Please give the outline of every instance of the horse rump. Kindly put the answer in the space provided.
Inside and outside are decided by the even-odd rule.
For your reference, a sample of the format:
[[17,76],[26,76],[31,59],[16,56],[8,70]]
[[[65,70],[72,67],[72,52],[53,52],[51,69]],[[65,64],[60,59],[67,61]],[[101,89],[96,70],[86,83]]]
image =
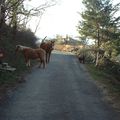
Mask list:
[[35,49],[36,54],[37,52],[38,57],[36,58],[39,58],[40,62],[39,68],[40,66],[41,68],[41,64],[43,64],[43,68],[45,68],[46,64],[45,60],[46,62],[46,54],[45,50],[41,49],[43,48],[37,48],[39,49]]

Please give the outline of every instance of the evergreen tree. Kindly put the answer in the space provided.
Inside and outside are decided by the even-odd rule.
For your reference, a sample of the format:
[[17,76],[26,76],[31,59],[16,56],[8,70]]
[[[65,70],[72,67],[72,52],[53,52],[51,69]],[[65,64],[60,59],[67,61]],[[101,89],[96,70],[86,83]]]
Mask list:
[[103,43],[108,42],[106,41],[111,41],[119,38],[119,32],[120,34],[119,27],[118,29],[120,17],[115,17],[114,15],[118,12],[120,4],[113,5],[111,0],[83,0],[83,4],[85,5],[85,10],[81,15],[83,19],[79,24],[78,29],[79,33],[81,36],[82,37],[91,38],[89,39],[95,40],[95,44],[98,51],[96,54],[96,66],[98,65],[99,57],[99,49]]

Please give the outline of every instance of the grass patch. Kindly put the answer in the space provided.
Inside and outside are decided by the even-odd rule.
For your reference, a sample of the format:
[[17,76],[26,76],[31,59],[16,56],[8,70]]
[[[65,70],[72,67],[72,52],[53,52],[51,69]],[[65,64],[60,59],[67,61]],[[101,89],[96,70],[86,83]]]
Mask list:
[[86,64],[86,66],[89,72],[93,78],[98,84],[100,86],[105,89],[102,90],[104,91],[107,91],[105,95],[105,97],[111,104],[112,102],[113,107],[114,107],[119,110],[120,110],[120,84],[119,80],[116,79],[113,74],[110,74],[101,69],[96,68],[93,64]]

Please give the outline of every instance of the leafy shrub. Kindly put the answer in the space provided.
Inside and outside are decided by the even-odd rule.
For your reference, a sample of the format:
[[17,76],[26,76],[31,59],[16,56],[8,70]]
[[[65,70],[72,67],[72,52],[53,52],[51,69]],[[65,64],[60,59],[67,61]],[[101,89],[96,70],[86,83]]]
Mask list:
[[0,83],[2,84],[11,83],[13,81],[15,82],[17,77],[22,73],[27,70],[26,66],[25,65],[23,55],[21,53],[17,53],[19,54],[15,56],[15,46],[18,44],[24,45],[26,46],[35,47],[35,42],[37,39],[34,34],[35,33],[33,33],[29,30],[25,30],[17,31],[16,34],[15,41],[13,38],[12,32],[12,28],[11,28],[6,25],[5,25],[2,30],[0,34],[0,48],[2,48],[4,50],[5,54],[5,59],[4,57],[3,62],[7,62],[10,66],[17,68],[15,69],[17,70],[12,73],[10,73],[6,71],[2,72],[0,78]]
[[114,61],[109,60],[111,59],[105,58],[101,58],[99,61],[99,63],[98,68],[101,69],[102,69],[106,72],[114,76],[119,80],[120,80],[120,78],[118,77],[120,74],[120,64]]

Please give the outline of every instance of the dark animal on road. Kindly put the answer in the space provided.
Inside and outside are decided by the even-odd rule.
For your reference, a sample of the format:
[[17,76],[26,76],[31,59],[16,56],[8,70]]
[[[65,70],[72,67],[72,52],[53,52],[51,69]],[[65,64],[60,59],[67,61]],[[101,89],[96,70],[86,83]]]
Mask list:
[[35,49],[28,47],[20,45],[16,45],[16,50],[14,51],[18,52],[16,51],[21,51],[23,54],[25,59],[26,65],[26,66],[30,67],[30,59],[35,59],[39,60],[40,64],[39,66],[40,68],[42,63],[43,64],[43,68],[45,68],[45,57],[46,53],[43,49],[39,48]]
[[40,48],[44,49],[46,52],[46,63],[49,63],[52,50],[54,49],[54,45],[55,41],[48,41],[44,42],[44,41],[40,44]]
[[84,64],[85,62],[85,55],[80,55],[78,56],[79,62]]

